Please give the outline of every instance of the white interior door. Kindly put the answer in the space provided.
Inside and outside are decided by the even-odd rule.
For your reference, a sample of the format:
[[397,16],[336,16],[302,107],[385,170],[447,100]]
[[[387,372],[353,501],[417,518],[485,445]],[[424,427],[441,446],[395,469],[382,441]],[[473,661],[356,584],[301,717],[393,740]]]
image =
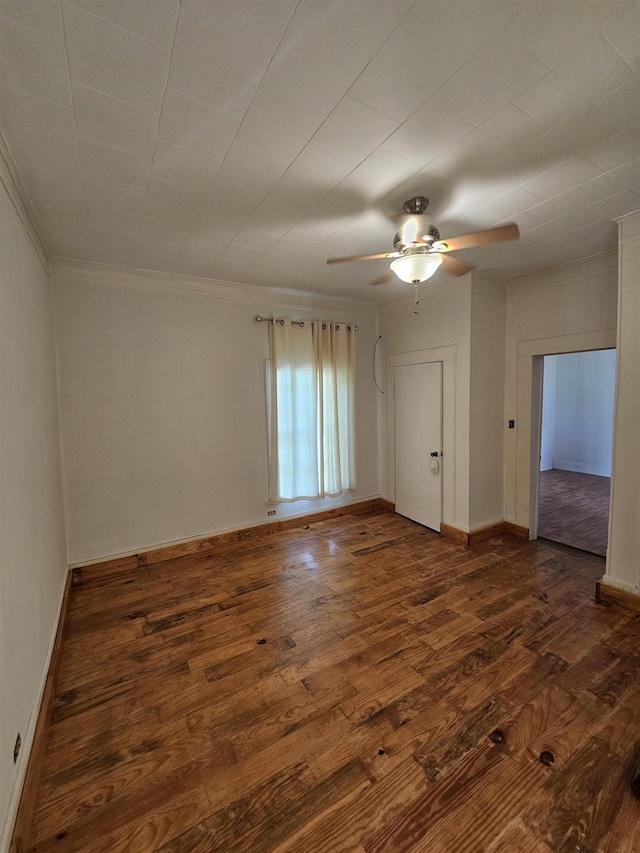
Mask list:
[[442,437],[442,362],[396,366],[394,380],[394,408],[396,484],[395,506],[396,512],[439,532],[442,519],[442,461],[441,457]]

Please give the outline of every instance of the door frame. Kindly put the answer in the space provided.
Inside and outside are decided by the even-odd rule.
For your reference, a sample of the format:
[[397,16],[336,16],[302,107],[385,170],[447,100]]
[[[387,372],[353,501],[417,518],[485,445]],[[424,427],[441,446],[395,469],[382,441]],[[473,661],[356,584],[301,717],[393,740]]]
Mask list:
[[530,504],[529,539],[535,541],[538,537],[539,503],[541,445],[542,437],[543,393],[544,369],[544,355],[537,355],[532,357],[532,413],[531,436],[531,462],[532,468],[530,482]]
[[[442,522],[451,524],[456,517],[456,455],[455,450],[456,428],[455,417],[456,405],[456,345],[416,350],[387,356],[385,370],[385,387],[393,391],[395,368],[401,366],[437,362],[442,363],[442,456],[441,460]],[[395,409],[393,393],[386,394],[386,460],[386,494],[395,504]]]
[[[542,339],[524,342],[518,349],[518,377],[517,411],[521,423],[524,427],[517,436],[516,481],[516,510],[525,503],[525,491],[528,499],[527,513],[528,517],[529,540],[538,539],[539,490],[543,386],[543,361],[545,356],[613,349],[617,349],[614,329],[612,334],[608,332],[574,334],[558,339]],[[525,477],[524,466],[519,466],[519,460],[524,460],[524,449],[528,444],[528,470]]]

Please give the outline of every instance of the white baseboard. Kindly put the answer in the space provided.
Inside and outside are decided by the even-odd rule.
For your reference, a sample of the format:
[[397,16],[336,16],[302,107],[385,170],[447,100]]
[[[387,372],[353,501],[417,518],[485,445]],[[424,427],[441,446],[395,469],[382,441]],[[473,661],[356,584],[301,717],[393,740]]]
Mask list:
[[606,477],[610,477],[611,473],[610,466],[586,463],[566,462],[554,460],[553,465],[554,469],[572,472],[590,474]]
[[43,698],[59,625],[67,582],[68,570],[63,577],[63,582],[56,609],[56,615],[52,629],[36,701],[32,709],[22,742],[17,770],[13,782],[9,798],[7,812],[4,818],[0,840],[0,853],[8,853],[17,816],[21,797],[26,775]]

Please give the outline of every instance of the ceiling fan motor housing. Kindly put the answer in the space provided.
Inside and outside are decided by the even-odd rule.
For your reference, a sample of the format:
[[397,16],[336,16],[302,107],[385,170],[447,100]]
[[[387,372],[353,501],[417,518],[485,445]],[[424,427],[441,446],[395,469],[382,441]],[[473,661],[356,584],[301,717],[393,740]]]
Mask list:
[[394,249],[401,252],[411,247],[421,247],[430,248],[436,242],[440,240],[440,231],[434,226],[429,224],[426,228],[422,228],[420,233],[416,234],[414,240],[406,243],[403,236],[403,230],[397,232],[394,238]]
[[408,214],[414,215],[416,214],[420,215],[425,213],[429,204],[429,198],[422,196],[416,196],[406,201],[403,206],[404,211]]

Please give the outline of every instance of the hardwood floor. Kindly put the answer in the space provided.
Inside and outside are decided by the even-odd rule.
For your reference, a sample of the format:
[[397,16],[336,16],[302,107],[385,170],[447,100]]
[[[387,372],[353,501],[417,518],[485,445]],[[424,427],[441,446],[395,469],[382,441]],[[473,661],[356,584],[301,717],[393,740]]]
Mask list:
[[466,549],[397,515],[349,517],[221,546],[215,551],[115,573],[86,570],[72,591],[59,680],[29,850],[39,853],[210,853],[348,853],[559,853],[597,851],[628,853],[640,850],[640,804],[628,789],[640,768],[640,621],[631,613],[594,603],[594,585],[602,566],[546,546],[505,536]]
[[557,470],[540,471],[538,535],[548,539],[605,557],[607,548],[610,494],[610,478],[576,472]]

